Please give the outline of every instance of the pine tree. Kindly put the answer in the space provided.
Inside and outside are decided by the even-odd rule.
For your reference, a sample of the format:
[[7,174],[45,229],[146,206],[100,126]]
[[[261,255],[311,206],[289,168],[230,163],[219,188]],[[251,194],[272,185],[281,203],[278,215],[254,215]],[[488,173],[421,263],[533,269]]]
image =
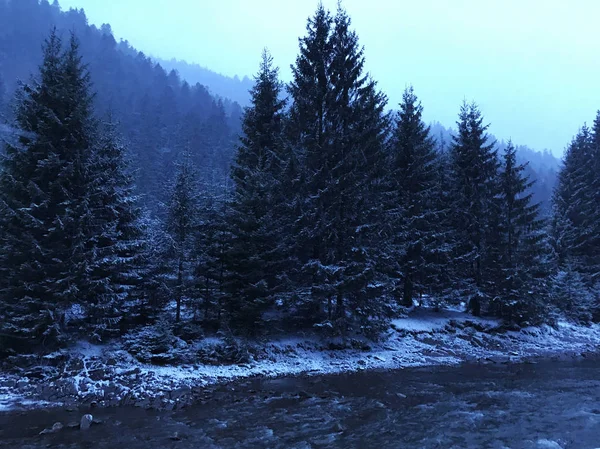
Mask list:
[[170,278],[173,270],[170,264],[172,255],[172,241],[164,226],[164,222],[154,216],[150,211],[142,209],[140,216],[139,223],[144,236],[142,251],[140,256],[141,262],[140,267],[136,270],[139,278],[134,287],[129,289],[129,293],[126,301],[122,308],[122,322],[125,327],[132,327],[136,325],[148,325],[165,318],[163,313],[166,305],[172,299]]
[[493,144],[488,144],[487,127],[483,125],[483,118],[477,106],[466,102],[462,105],[459,117],[457,135],[453,136],[453,143],[451,147],[451,159],[453,182],[453,193],[452,216],[455,242],[454,249],[455,273],[458,289],[463,297],[467,298],[471,309],[476,316],[481,311],[481,300],[494,295],[493,289],[490,285],[490,278],[494,273],[494,263],[499,235],[498,229],[499,205],[497,201],[498,191],[497,174],[499,166],[498,158]]
[[581,274],[567,267],[560,270],[550,278],[550,289],[549,294],[551,302],[562,315],[576,322],[588,324],[597,316],[598,308],[598,292],[592,289],[587,285]]
[[438,307],[444,298],[456,302],[454,297],[456,293],[455,284],[455,274],[452,261],[455,249],[457,232],[454,228],[452,215],[453,193],[453,180],[451,155],[443,138],[441,136],[437,143],[437,154],[435,162],[436,180],[434,188],[434,204],[433,209],[437,211],[435,226],[435,242],[431,244],[433,270],[432,283],[429,290],[434,297],[434,303]]
[[555,249],[558,255],[559,265],[564,268],[568,267],[583,274],[588,283],[594,282],[600,269],[600,258],[598,251],[598,236],[594,233],[598,226],[595,220],[598,215],[597,170],[599,154],[595,147],[596,138],[587,126],[584,126],[573,140],[567,149],[563,166],[559,174],[558,182],[553,199],[554,203],[553,231],[554,235]]
[[391,204],[388,211],[389,217],[387,222],[391,228],[393,246],[395,250],[391,259],[395,264],[394,268],[395,278],[401,279],[403,286],[401,303],[406,307],[412,307],[416,289],[420,293],[429,291],[437,281],[435,277],[437,270],[435,253],[440,243],[438,234],[442,231],[437,226],[441,217],[436,200],[437,190],[438,156],[428,128],[422,120],[422,108],[411,86],[405,90],[397,120],[392,143],[392,167],[389,174]]
[[281,211],[280,181],[286,162],[286,150],[283,138],[283,129],[285,101],[280,99],[281,84],[278,78],[278,69],[274,68],[271,55],[264,50],[255,86],[251,91],[251,105],[245,112],[242,127],[243,133],[232,170],[235,190],[230,212],[231,240],[227,261],[230,277],[226,283],[229,295],[228,308],[229,320],[232,325],[251,333],[260,328],[262,315],[273,303],[276,293],[281,291],[281,250],[283,233]]
[[539,284],[541,279],[546,274],[543,270],[543,223],[539,217],[539,205],[532,202],[533,193],[531,189],[534,183],[524,174],[527,164],[518,164],[515,148],[510,141],[503,157],[504,161],[500,175],[501,219],[500,226],[502,237],[498,260],[501,269],[499,278],[500,294],[492,303],[495,313],[508,320],[522,322],[526,320],[543,318],[545,298]]
[[[300,189],[302,200],[301,204],[300,257],[303,266],[304,282],[310,287],[313,319],[318,322],[324,318],[336,321],[341,331],[353,324],[366,330],[376,327],[382,311],[377,290],[377,251],[373,237],[377,232],[377,197],[376,190],[383,166],[383,142],[385,126],[383,111],[386,100],[376,89],[375,83],[363,74],[364,58],[355,32],[350,29],[350,19],[340,5],[332,24],[331,16],[321,5],[307,26],[308,34],[300,43],[300,53],[293,71],[295,76],[289,90],[294,101],[291,113],[292,125],[303,167],[304,184]],[[326,316],[322,314],[324,299]]]
[[122,319],[125,305],[131,293],[135,297],[143,279],[142,272],[145,263],[143,257],[146,242],[137,198],[134,194],[132,176],[127,171],[126,150],[111,119],[104,128],[96,144],[89,168],[93,182],[90,197],[90,209],[93,219],[88,250],[94,251],[95,259],[91,274],[95,292],[91,301],[88,315],[92,318],[94,334],[99,338],[104,334],[114,333],[119,330],[115,325]]
[[591,165],[589,173],[589,180],[591,193],[590,223],[592,228],[590,234],[590,238],[588,251],[592,253],[589,263],[590,263],[589,271],[591,274],[591,279],[592,283],[596,284],[600,283],[600,111],[598,111],[593,125],[592,132],[591,157]]
[[306,36],[300,39],[300,52],[292,68],[293,80],[287,88],[293,101],[290,110],[290,120],[288,128],[289,138],[299,164],[299,183],[295,200],[299,214],[298,221],[295,228],[296,244],[295,250],[301,266],[298,276],[298,285],[296,303],[292,306],[302,320],[312,324],[323,320],[322,301],[333,294],[333,290],[325,290],[328,266],[319,262],[325,258],[326,248],[318,244],[320,235],[314,235],[311,226],[320,221],[321,208],[315,204],[314,192],[318,190],[318,184],[328,176],[324,161],[325,147],[328,140],[329,129],[326,123],[326,118],[329,113],[328,92],[330,86],[329,71],[332,55],[331,36],[332,18],[329,12],[320,4],[314,16],[308,19]]
[[61,339],[69,317],[66,312],[75,303],[85,303],[90,300],[90,287],[89,271],[92,256],[86,249],[90,219],[88,194],[90,182],[85,168],[91,152],[94,127],[91,117],[92,99],[89,76],[80,60],[76,39],[72,37],[68,48],[63,55],[59,38],[54,30],[45,44],[43,62],[40,68],[40,81],[23,87],[17,105],[16,124],[20,131],[18,145],[8,145],[0,179],[2,241],[3,312],[2,333],[35,342],[45,341],[48,345]]
[[195,272],[196,284],[195,288],[197,297],[201,300],[196,309],[196,313],[202,311],[204,327],[215,330],[220,329],[226,293],[225,289],[226,273],[226,258],[231,240],[229,231],[230,227],[227,221],[230,200],[226,180],[222,182],[218,176],[203,183],[199,203],[199,224],[196,243],[196,250],[198,261]]
[[194,264],[194,241],[198,226],[198,215],[199,211],[197,178],[188,154],[183,154],[183,160],[177,166],[176,180],[172,189],[168,210],[166,229],[170,237],[171,248],[175,265],[174,271],[176,275],[175,287],[176,305],[176,314],[175,321],[180,323],[181,317],[182,305],[184,297],[189,291],[190,283],[193,271],[190,266]]

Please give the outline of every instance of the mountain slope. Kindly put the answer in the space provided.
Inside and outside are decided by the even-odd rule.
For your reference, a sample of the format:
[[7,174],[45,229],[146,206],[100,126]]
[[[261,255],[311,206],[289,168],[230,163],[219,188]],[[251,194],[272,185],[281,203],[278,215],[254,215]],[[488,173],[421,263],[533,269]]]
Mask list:
[[0,115],[10,116],[9,103],[20,80],[28,81],[41,61],[41,46],[53,26],[65,42],[73,32],[78,38],[83,59],[88,65],[96,95],[95,100],[96,115],[103,120],[109,115],[120,124],[121,131],[127,142],[137,175],[138,187],[151,209],[157,209],[160,202],[164,200],[165,185],[172,179],[174,164],[183,150],[189,152],[205,178],[225,179],[228,173],[242,110],[238,104],[214,97],[202,84],[188,85],[174,72],[168,72],[161,66],[125,42],[117,43],[108,24],[99,28],[88,24],[84,10],[62,11],[56,2],[52,5],[45,0],[0,0],[0,78],[7,94],[0,101]]
[[220,97],[229,99],[238,103],[243,106],[248,106],[250,98],[249,91],[253,86],[253,81],[246,76],[242,79],[236,76],[232,78],[220,74],[210,70],[197,64],[191,64],[187,62],[174,59],[166,60],[155,58],[156,61],[168,70],[176,70],[182,78],[191,84],[199,83],[208,87],[211,93]]

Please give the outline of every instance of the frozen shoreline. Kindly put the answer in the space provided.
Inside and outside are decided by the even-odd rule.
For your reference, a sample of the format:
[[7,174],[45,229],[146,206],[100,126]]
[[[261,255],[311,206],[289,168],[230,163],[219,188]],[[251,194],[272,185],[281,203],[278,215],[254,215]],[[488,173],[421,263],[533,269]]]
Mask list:
[[[398,369],[423,366],[453,365],[465,362],[478,363],[515,363],[534,358],[595,353],[600,345],[600,326],[594,325],[588,327],[562,322],[555,328],[545,326],[514,331],[498,331],[499,322],[491,319],[475,318],[464,313],[448,310],[436,313],[428,309],[418,309],[407,318],[394,320],[385,338],[380,342],[355,341],[358,347],[342,349],[338,340],[299,337],[251,343],[255,360],[242,365],[218,365],[188,364],[176,367],[142,364],[121,348],[114,345],[98,346],[82,343],[76,347],[41,359],[40,364],[19,374],[0,372],[0,411],[59,406],[71,406],[95,404],[103,406],[135,405],[140,407],[173,409],[190,404],[202,396],[203,391],[213,385],[238,379],[258,376],[273,377],[337,373],[379,369]],[[202,344],[209,346],[223,342],[215,338],[204,340]]]

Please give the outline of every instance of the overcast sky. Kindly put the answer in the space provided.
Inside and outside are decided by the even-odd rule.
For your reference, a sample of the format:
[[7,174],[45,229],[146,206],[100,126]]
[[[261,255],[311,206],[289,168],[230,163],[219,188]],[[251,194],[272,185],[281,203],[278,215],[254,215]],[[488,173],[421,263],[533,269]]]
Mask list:
[[[600,0],[345,0],[344,4],[366,50],[367,69],[387,94],[391,105],[397,104],[406,85],[411,83],[424,104],[426,121],[436,120],[447,126],[454,126],[458,109],[463,99],[474,100],[481,106],[495,136],[540,149],[548,148],[559,155],[583,122],[591,123],[600,104],[600,26]],[[307,17],[315,11],[317,0],[59,0],[64,10],[73,7],[84,8],[92,24],[110,23],[117,38],[125,38],[139,50],[167,59],[174,57],[197,63],[226,75],[251,75],[256,72],[261,50],[265,46],[269,48],[281,70],[282,78],[287,81],[298,50],[298,37],[304,34]],[[336,0],[323,0],[326,6],[335,8]]]

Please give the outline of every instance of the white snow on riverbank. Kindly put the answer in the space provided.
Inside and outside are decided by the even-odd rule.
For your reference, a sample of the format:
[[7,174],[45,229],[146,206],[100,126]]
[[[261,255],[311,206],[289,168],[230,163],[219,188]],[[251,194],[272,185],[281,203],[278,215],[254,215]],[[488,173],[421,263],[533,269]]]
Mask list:
[[[398,369],[421,366],[450,365],[465,362],[502,363],[516,362],[533,357],[543,357],[572,353],[596,352],[600,343],[600,325],[586,327],[562,322],[555,328],[547,326],[498,333],[494,330],[501,324],[493,319],[476,318],[455,310],[436,312],[429,309],[416,309],[406,318],[394,320],[386,336],[378,344],[362,340],[341,350],[339,339],[334,346],[316,337],[298,337],[251,343],[253,359],[245,364],[220,366],[192,363],[176,367],[142,364],[122,348],[113,345],[99,346],[83,343],[74,348],[66,355],[77,362],[76,373],[51,382],[47,385],[36,385],[32,380],[32,388],[14,388],[21,379],[0,374],[0,411],[25,405],[24,401],[44,400],[44,387],[65,389],[73,396],[83,398],[95,397],[100,400],[109,396],[118,400],[126,397],[141,401],[147,398],[170,402],[180,400],[172,392],[177,390],[187,394],[194,388],[240,378],[259,376],[272,377],[303,374],[328,374],[371,369]],[[222,343],[221,339],[211,338],[200,343],[198,347],[211,347]]]

